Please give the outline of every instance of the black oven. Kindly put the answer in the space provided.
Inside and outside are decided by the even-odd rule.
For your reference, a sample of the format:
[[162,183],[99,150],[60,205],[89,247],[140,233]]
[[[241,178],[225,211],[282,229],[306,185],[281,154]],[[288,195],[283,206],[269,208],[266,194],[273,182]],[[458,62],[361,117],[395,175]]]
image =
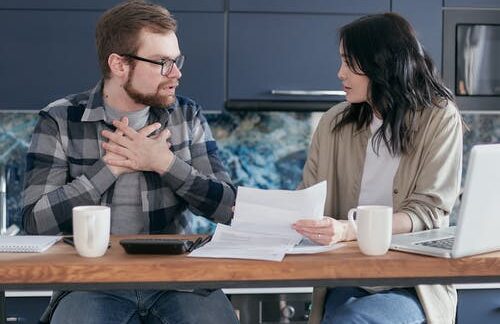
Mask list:
[[460,109],[464,110],[485,111],[500,110],[500,9],[450,8],[444,9],[443,24],[443,77],[450,89],[454,92]]

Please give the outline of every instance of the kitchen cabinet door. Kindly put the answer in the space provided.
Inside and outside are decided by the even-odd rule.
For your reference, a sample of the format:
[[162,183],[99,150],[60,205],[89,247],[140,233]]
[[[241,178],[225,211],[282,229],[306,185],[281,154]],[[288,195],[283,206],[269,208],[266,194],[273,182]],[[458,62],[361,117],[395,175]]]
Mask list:
[[2,0],[0,3],[0,9],[16,9],[31,10],[36,9],[51,10],[55,9],[62,10],[104,10],[113,6],[123,1],[118,0],[94,0],[78,1],[56,0],[45,0],[41,1],[37,0]]
[[441,71],[442,51],[442,11],[441,2],[433,0],[422,0],[418,1],[408,0],[393,0],[392,11],[398,13],[407,19],[412,25],[416,31],[418,37],[425,50],[427,51],[440,71]]
[[5,301],[5,311],[6,315],[5,322],[10,323],[38,323],[41,316],[48,305],[51,297],[8,297]]
[[94,31],[97,20],[102,12],[96,11],[24,10],[0,10],[0,30],[4,31],[0,45],[0,75],[0,109],[12,109],[21,110],[25,109],[38,110],[51,102],[68,94],[84,91],[94,86],[100,77],[94,41]]
[[458,302],[456,323],[459,324],[475,323],[488,324],[495,324],[500,323],[500,289],[458,289]]
[[368,13],[390,11],[390,0],[275,0],[271,1],[267,0],[229,0],[229,12],[278,12],[313,13],[362,14]]
[[225,0],[160,0],[152,2],[160,4],[164,6],[169,10],[178,12],[182,11],[209,12],[223,12],[225,9]]
[[[0,72],[2,76],[0,80],[0,110],[39,110],[49,103],[66,95],[84,91],[93,87],[101,77],[95,45],[95,26],[103,10],[20,10],[0,9],[0,29],[4,31],[0,48]],[[196,12],[172,12],[179,22],[178,34],[181,48],[187,56],[179,93],[192,97],[205,107],[217,110],[223,108],[224,94],[224,14],[213,12],[206,13]]]
[[500,8],[500,1],[498,0],[445,0],[444,2],[444,6],[447,7],[460,7],[481,8]]
[[257,101],[316,101],[331,102],[343,99],[337,96],[311,95],[284,95],[278,93],[285,93],[292,90],[307,91],[330,90],[342,90],[341,83],[336,76],[341,62],[338,51],[338,29],[342,26],[359,17],[358,15],[324,15],[302,14],[280,14],[230,13],[228,31],[228,94],[229,100],[226,105],[229,109],[234,108],[244,101],[252,100]]
[[224,105],[225,66],[224,13],[173,13],[178,21],[178,35],[180,48],[186,59],[182,72],[183,75],[176,93],[192,98],[206,110],[217,111],[223,110]]
[[[59,9],[70,10],[74,9],[95,10],[105,10],[119,3],[123,2],[123,0],[91,0],[79,1],[57,0],[2,0],[0,3],[0,8],[11,9]],[[225,8],[224,0],[162,0],[154,2],[165,6],[168,10],[175,11],[194,11],[217,12],[223,12]]]

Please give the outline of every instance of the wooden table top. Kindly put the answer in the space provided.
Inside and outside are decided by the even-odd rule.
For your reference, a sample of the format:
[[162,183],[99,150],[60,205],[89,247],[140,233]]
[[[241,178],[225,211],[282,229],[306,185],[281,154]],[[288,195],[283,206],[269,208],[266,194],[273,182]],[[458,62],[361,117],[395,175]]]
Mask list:
[[234,259],[193,258],[182,255],[128,255],[119,244],[119,240],[138,236],[112,237],[112,246],[102,258],[84,258],[79,256],[73,247],[60,242],[44,253],[0,253],[0,286],[1,290],[22,289],[63,289],[141,288],[146,289],[154,287],[166,289],[266,287],[348,285],[370,285],[434,283],[500,282],[500,252],[491,253],[458,259],[445,259],[392,251],[382,256],[372,257],[361,254],[355,241],[347,243],[342,248],[324,253],[305,255],[289,255],[281,262]]

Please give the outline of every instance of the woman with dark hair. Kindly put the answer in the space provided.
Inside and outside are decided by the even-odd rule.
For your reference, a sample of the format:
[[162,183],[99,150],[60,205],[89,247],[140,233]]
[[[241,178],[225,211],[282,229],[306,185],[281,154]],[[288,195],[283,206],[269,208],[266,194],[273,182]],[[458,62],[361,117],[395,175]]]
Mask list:
[[[354,231],[346,219],[349,210],[359,205],[385,205],[393,207],[393,233],[402,233],[448,226],[450,212],[458,195],[460,185],[462,154],[462,121],[450,91],[444,86],[431,60],[420,44],[411,25],[398,14],[389,13],[363,17],[343,27],[340,31],[340,54],[343,60],[338,74],[346,92],[346,102],[332,108],[322,116],[311,143],[308,159],[304,168],[301,187],[307,187],[327,179],[327,201],[325,207],[325,217],[321,220],[300,220],[293,226],[299,233],[320,244],[326,244],[357,239]],[[311,322],[333,323],[453,323],[455,318],[456,292],[451,286],[435,285],[420,285],[415,287],[352,287],[316,288],[314,292]]]

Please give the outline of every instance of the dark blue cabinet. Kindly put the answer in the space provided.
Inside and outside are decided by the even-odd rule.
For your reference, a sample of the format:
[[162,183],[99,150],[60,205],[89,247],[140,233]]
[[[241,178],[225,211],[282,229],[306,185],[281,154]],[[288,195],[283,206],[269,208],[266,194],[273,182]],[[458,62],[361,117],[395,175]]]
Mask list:
[[229,12],[258,12],[305,13],[319,13],[323,14],[327,13],[344,14],[362,14],[390,10],[390,0],[275,0],[271,1],[267,0],[229,0]]
[[455,323],[459,324],[478,323],[485,324],[496,324],[500,323],[500,289],[459,289],[458,294],[457,319]]
[[390,11],[390,1],[384,0],[371,1],[357,0],[312,0],[308,1],[300,0],[229,0],[228,37],[228,63],[227,97],[226,108],[231,109],[270,108],[303,109],[326,109],[336,101],[343,100],[343,96],[334,95],[342,90],[341,82],[337,79],[337,72],[340,65],[338,50],[338,31],[340,27],[368,13]]
[[447,7],[461,7],[482,8],[500,8],[500,1],[498,0],[444,0],[444,6]]
[[94,11],[82,11],[0,10],[0,30],[4,31],[0,47],[0,75],[0,109],[31,109],[38,110],[50,102],[70,93],[83,91],[93,86],[98,80],[100,74],[97,61],[94,40],[94,26],[101,12]]
[[180,12],[174,14],[179,23],[178,30],[178,37],[181,50],[186,56],[186,60],[182,72],[183,75],[177,93],[192,98],[206,110],[221,110],[224,105],[225,65],[225,19],[223,13],[208,13]]
[[418,1],[410,0],[393,0],[392,5],[392,11],[400,14],[408,20],[416,30],[418,37],[425,49],[429,54],[440,71],[441,71],[442,45],[442,5],[440,1],[432,0],[422,0]]
[[[84,91],[94,86],[101,76],[95,46],[95,25],[102,12],[119,1],[109,0],[104,1],[72,2],[51,0],[42,2],[36,1],[4,1],[0,6],[0,28],[3,32],[0,50],[0,109],[7,110],[39,110],[50,102],[71,93]],[[224,102],[225,55],[224,40],[225,35],[224,0],[206,1],[198,0],[186,1],[162,1],[180,11],[171,10],[179,22],[179,38],[181,49],[187,56],[180,87],[178,93],[192,97],[208,110],[221,110]],[[5,9],[16,5],[18,9]],[[207,12],[198,11],[205,8]]]
[[[0,8],[15,9],[44,9],[73,10],[105,10],[119,3],[123,2],[123,0],[89,0],[81,1],[53,0],[3,0],[0,4]],[[152,2],[162,4],[172,11],[188,11],[221,12],[225,10],[225,0],[160,0]]]
[[48,305],[51,297],[7,297],[5,303],[6,323],[21,323],[25,324],[38,323],[41,316]]
[[301,90],[305,91],[328,90],[341,90],[341,83],[337,77],[337,72],[340,65],[338,50],[338,39],[337,32],[340,27],[358,17],[353,15],[277,14],[231,13],[229,17],[228,52],[228,96],[230,100],[332,100],[332,97],[318,96],[301,96],[273,95],[271,91]]
[[[279,101],[287,110],[296,102],[320,102],[326,109],[331,103],[344,99],[338,96],[312,95],[310,91],[325,90],[342,90],[336,74],[339,66],[337,33],[341,26],[365,14],[393,11],[401,14],[411,22],[423,44],[439,68],[441,67],[442,44],[442,5],[451,6],[500,7],[500,0],[421,0],[201,0],[157,0],[171,10],[179,22],[179,40],[181,49],[187,58],[178,93],[191,97],[208,110],[221,110],[225,102],[229,108],[233,103],[250,102],[246,108]],[[68,94],[90,89],[100,77],[94,42],[95,23],[104,10],[120,2],[120,0],[99,0],[77,1],[55,0],[1,0],[0,5],[0,28],[3,32],[0,44],[0,109],[24,110],[38,110],[53,100]],[[290,90],[309,91],[308,95],[282,95]]]
[[104,10],[112,6],[121,2],[120,0],[98,0],[78,1],[56,0],[46,0],[42,1],[34,0],[3,0],[0,4],[0,8],[5,9],[20,9],[24,10],[29,9],[31,10],[36,9],[41,9],[48,10],[52,9],[65,10]]

